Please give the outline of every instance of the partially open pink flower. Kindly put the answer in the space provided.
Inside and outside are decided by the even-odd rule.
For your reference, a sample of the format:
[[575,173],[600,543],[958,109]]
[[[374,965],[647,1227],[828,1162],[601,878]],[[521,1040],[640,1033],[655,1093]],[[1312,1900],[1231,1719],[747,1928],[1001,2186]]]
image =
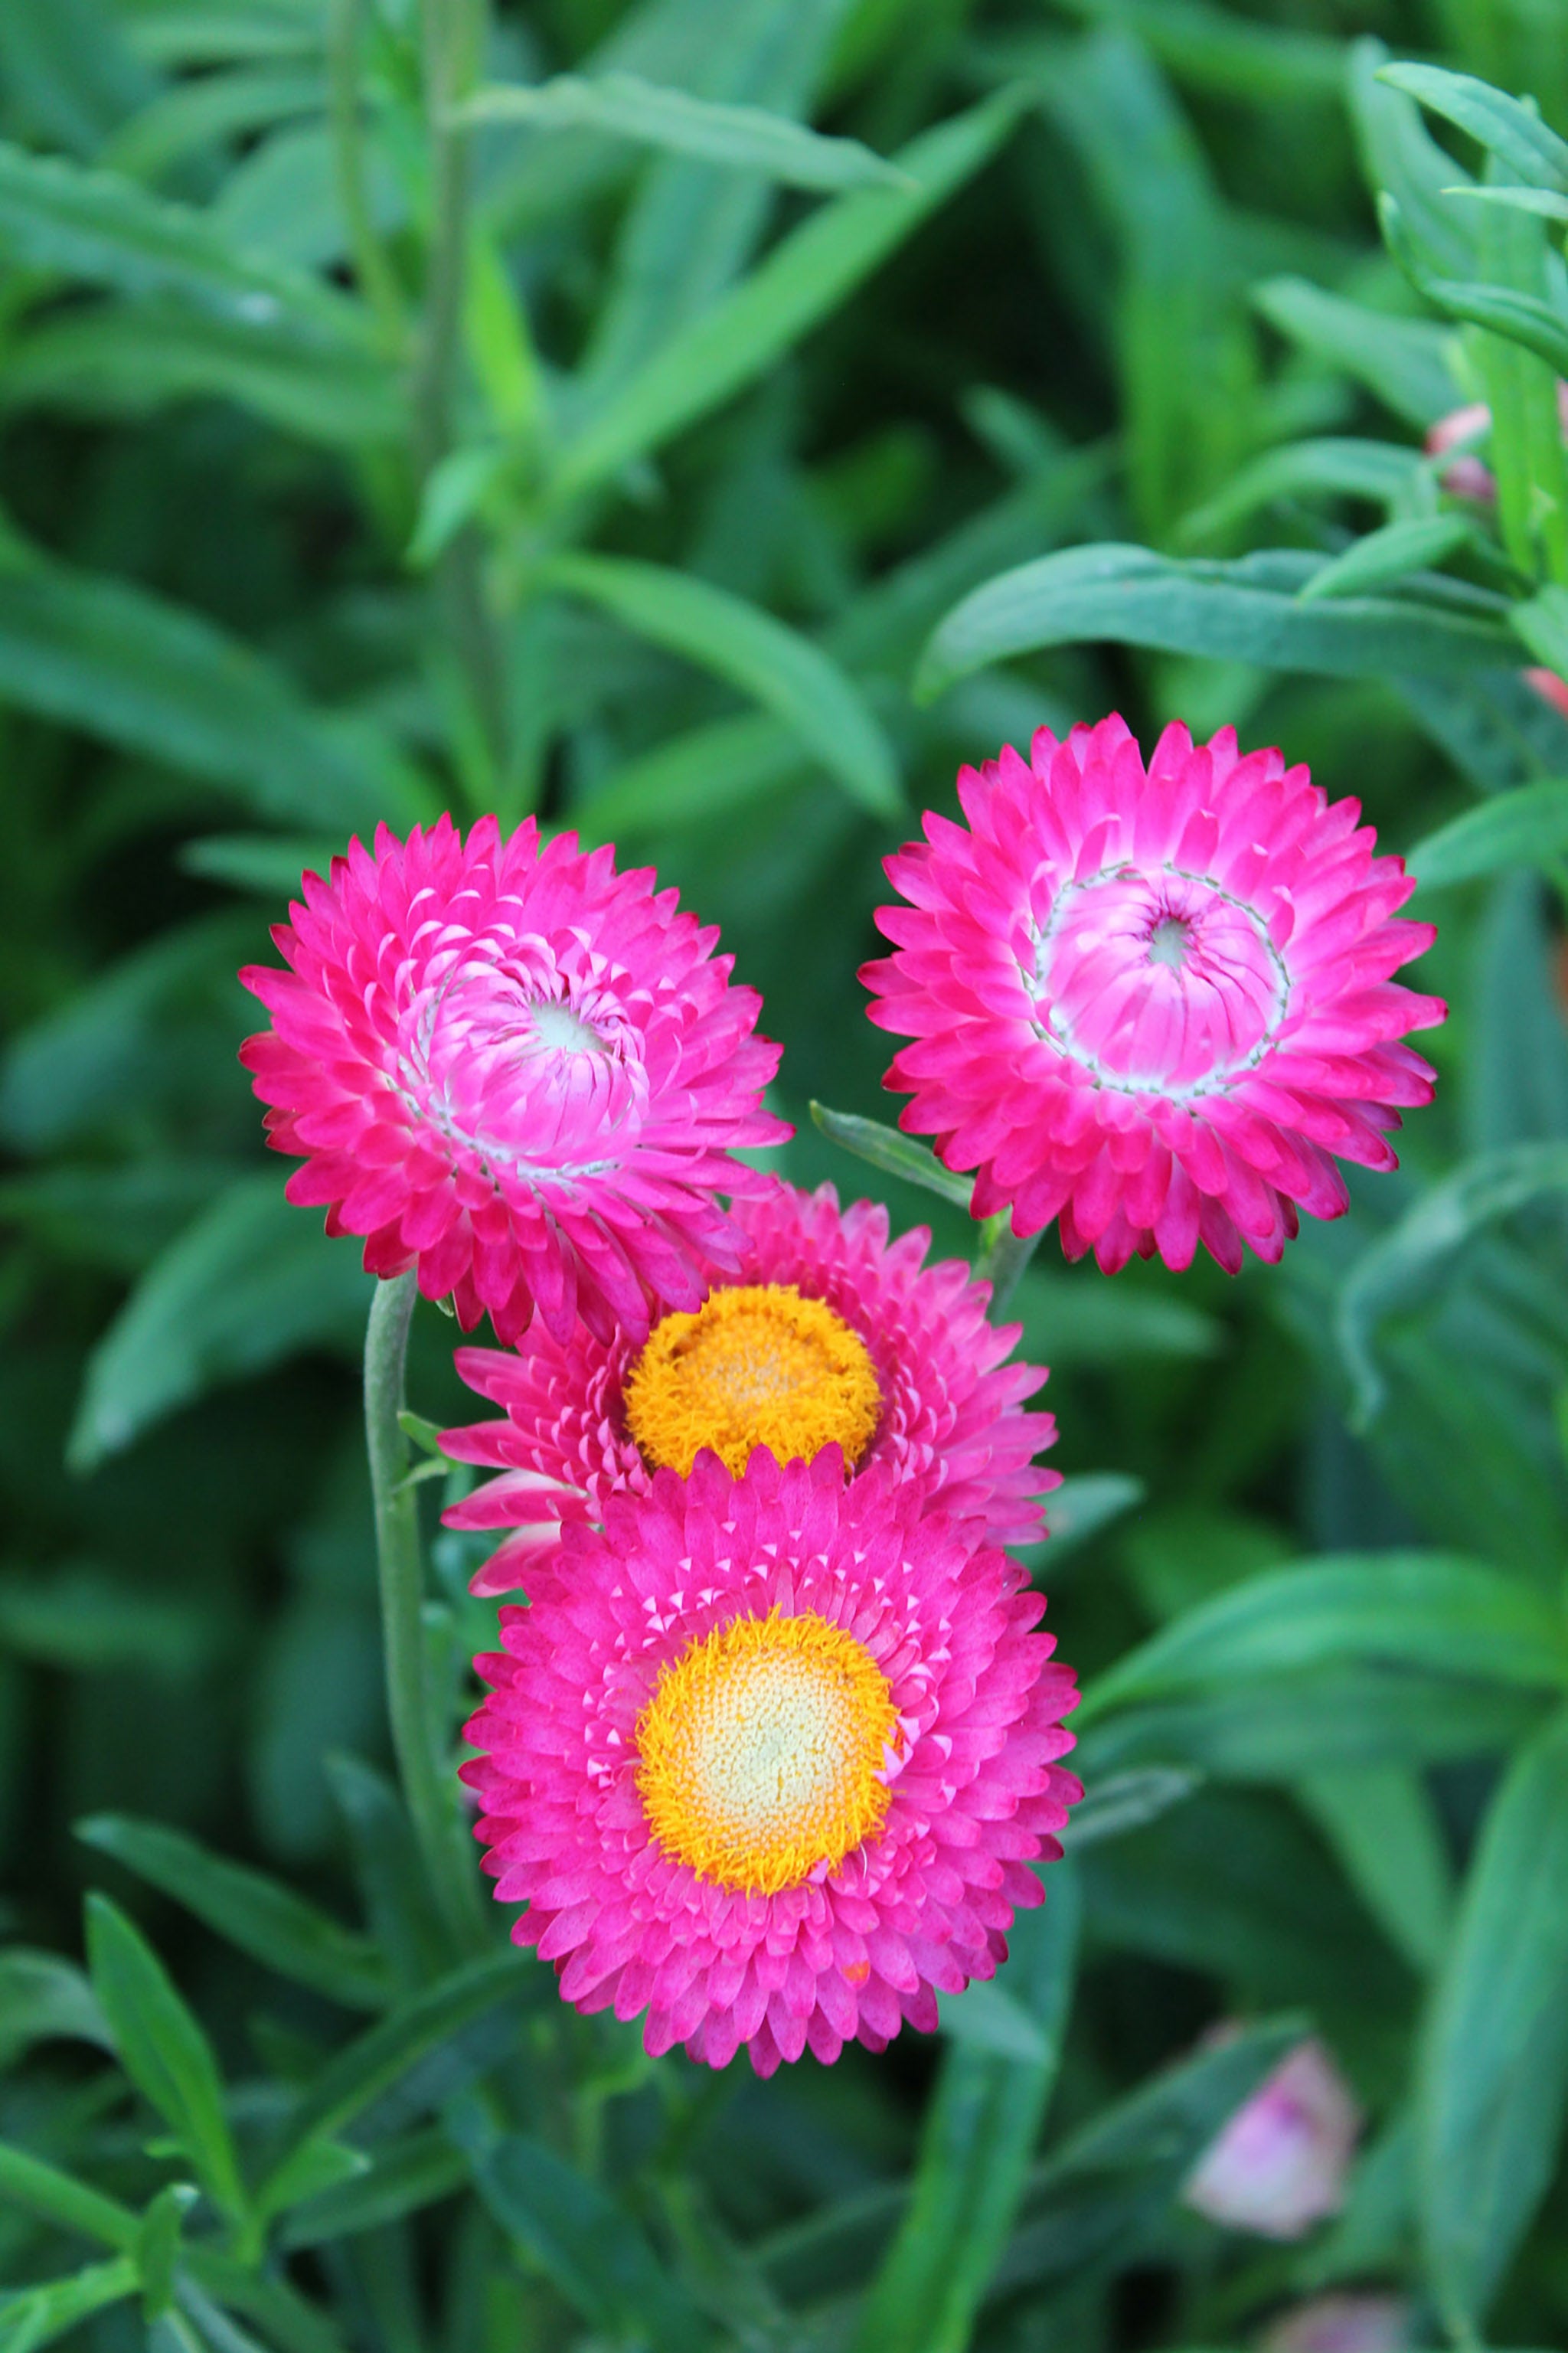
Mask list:
[[595,1331],[647,1330],[650,1300],[688,1306],[701,1298],[705,1262],[732,1263],[737,1239],[717,1197],[764,1181],[732,1153],[790,1133],[758,1105],[780,1050],[752,1035],[761,1000],[729,983],[731,961],[647,870],[619,875],[609,847],[584,854],[569,834],[541,845],[531,818],[503,841],[494,818],[482,818],[465,840],[447,817],[403,843],[380,828],[374,856],[355,840],[325,881],[311,873],[275,940],[289,968],[247,967],[240,978],[269,1008],[273,1026],[243,1045],[275,1148],[306,1157],[287,1186],[291,1200],[328,1207],[328,1231],[365,1236],[365,1266],[384,1277],[416,1266],[426,1296],[451,1295],[465,1328],[488,1310],[499,1335],[518,1337],[537,1312],[563,1338],[579,1313]]
[[1295,2240],[1342,2205],[1348,2172],[1361,2125],[1360,2110],[1327,2050],[1316,2040],[1304,2041],[1227,2123],[1184,2188],[1184,2203],[1229,2228],[1279,2240]]
[[502,1473],[445,1514],[455,1528],[513,1530],[472,1580],[479,1594],[531,1587],[567,1522],[600,1522],[607,1493],[647,1492],[658,1463],[684,1472],[705,1444],[740,1471],[756,1444],[784,1461],[837,1442],[852,1473],[882,1463],[951,1516],[977,1519],[989,1544],[1028,1543],[1041,1535],[1040,1497],[1060,1480],[1031,1461],[1055,1440],[1054,1417],[1022,1406],[1045,1377],[1041,1367],[1005,1362],[1020,1329],[987,1322],[988,1291],[960,1261],[924,1266],[930,1234],[920,1229],[889,1243],[887,1210],[862,1200],[841,1211],[830,1184],[811,1194],[774,1180],[758,1198],[735,1205],[742,1252],[733,1276],[713,1282],[700,1314],[664,1319],[647,1345],[623,1334],[605,1343],[578,1327],[563,1342],[535,1326],[515,1354],[470,1347],[457,1353],[458,1372],[506,1418],[443,1433],[446,1452]]
[[1260,2353],[1400,2353],[1412,2343],[1414,2311],[1407,2300],[1396,2296],[1342,2295],[1319,2297],[1295,2307],[1274,2323],[1262,2340]]
[[1248,1246],[1272,1261],[1297,1229],[1299,1211],[1333,1218],[1349,1204],[1335,1156],[1383,1169],[1397,1165],[1387,1137],[1403,1106],[1428,1101],[1435,1073],[1402,1038],[1447,1016],[1442,1001],[1398,987],[1390,976],[1432,943],[1430,925],[1392,920],[1415,886],[1397,857],[1378,857],[1356,801],[1328,798],[1273,748],[1241,755],[1232,729],[1195,749],[1185,727],[1167,727],[1147,768],[1124,723],[1115,715],[1058,742],[1040,729],[1028,765],[1013,749],[958,779],[967,828],[928,812],[925,837],[886,861],[889,878],[910,903],[878,913],[896,953],[864,968],[874,1023],[905,1037],[885,1083],[913,1094],[900,1125],[931,1136],[951,1170],[975,1170],[974,1215],[1011,1209],[1014,1233],[1026,1237],[1058,1218],[1063,1250],[1115,1271],[1134,1253],[1186,1267],[1200,1241],[1232,1272]]
[[479,1826],[500,1901],[529,1905],[511,1934],[559,1968],[562,1996],[583,2010],[645,2017],[644,2044],[722,2067],[743,2043],[762,2075],[806,2050],[830,2062],[851,2038],[880,2051],[906,2021],[925,2031],[937,2025],[936,1994],[994,1974],[1015,1912],[1042,1899],[1032,1862],[1050,1855],[1080,1786],[1056,1761],[1073,1745],[1060,1720],[1078,1698],[1071,1671],[1051,1663],[1052,1639],[1032,1630],[1045,1605],[1005,1553],[974,1547],[974,1527],[921,1513],[919,1493],[879,1466],[847,1485],[832,1449],[783,1469],[761,1451],[738,1481],[705,1453],[686,1480],[661,1471],[647,1495],[608,1498],[603,1534],[570,1525],[526,1609],[501,1609],[502,1652],[477,1662],[494,1690],[467,1729],[482,1756],[462,1769],[484,1808]]

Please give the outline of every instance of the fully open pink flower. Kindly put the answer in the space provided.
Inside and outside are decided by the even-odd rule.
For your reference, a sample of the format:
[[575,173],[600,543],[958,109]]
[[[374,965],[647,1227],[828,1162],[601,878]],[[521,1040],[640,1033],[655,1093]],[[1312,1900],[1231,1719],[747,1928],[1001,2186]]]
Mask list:
[[1181,725],[1166,728],[1147,768],[1123,721],[1114,716],[1058,740],[1040,729],[1028,765],[1012,749],[958,780],[968,828],[928,813],[925,839],[887,860],[889,878],[910,903],[878,914],[896,953],[864,968],[873,1022],[915,1041],[896,1052],[886,1084],[913,1094],[900,1124],[933,1136],[949,1168],[976,1171],[975,1215],[1011,1208],[1014,1232],[1026,1237],[1058,1218],[1064,1250],[1117,1271],[1134,1252],[1186,1267],[1200,1240],[1228,1271],[1238,1271],[1246,1245],[1276,1261],[1302,1211],[1333,1218],[1349,1201],[1334,1156],[1382,1169],[1397,1165],[1387,1137],[1403,1106],[1429,1101],[1435,1073],[1402,1038],[1447,1016],[1441,1000],[1397,986],[1390,976],[1431,944],[1431,926],[1392,919],[1415,886],[1397,857],[1378,857],[1355,800],[1332,803],[1273,748],[1242,755],[1229,728],[1198,749]]
[[571,1525],[525,1609],[501,1609],[502,1652],[477,1662],[494,1690],[467,1729],[482,1756],[462,1769],[482,1802],[479,1828],[500,1900],[529,1904],[512,1936],[557,1965],[565,2000],[627,2020],[646,2013],[644,2042],[652,2054],[683,2042],[692,2058],[721,2067],[744,2042],[760,2074],[810,2050],[830,2062],[851,2038],[879,2051],[906,2021],[925,2031],[938,2023],[935,1995],[994,1975],[1014,1913],[1041,1900],[1033,1862],[1060,1852],[1055,1837],[1080,1788],[1056,1761],[1073,1745],[1060,1720],[1078,1697],[1071,1671],[1050,1662],[1052,1639],[1032,1630],[1045,1605],[1003,1552],[973,1548],[974,1527],[921,1513],[919,1493],[879,1466],[847,1485],[832,1450],[781,1469],[762,1451],[738,1481],[703,1454],[688,1480],[661,1471],[647,1495],[609,1497],[603,1533]]
[[[736,1272],[710,1290],[742,1293],[747,1312],[711,1335],[706,1366],[696,1356],[689,1318],[679,1355],[660,1369],[666,1425],[679,1403],[690,1451],[734,1433],[736,1470],[753,1443],[768,1443],[780,1459],[837,1440],[848,1455],[859,1398],[841,1382],[820,1412],[821,1352],[836,1337],[865,1351],[870,1398],[857,1472],[881,1462],[951,1516],[978,1519],[988,1544],[1030,1543],[1042,1534],[1039,1498],[1060,1480],[1031,1461],[1055,1440],[1055,1418],[1023,1407],[1046,1377],[1041,1367],[1005,1361],[1020,1330],[986,1321],[989,1291],[961,1261],[924,1266],[930,1234],[919,1229],[889,1243],[887,1210],[862,1200],[841,1211],[830,1184],[811,1194],[774,1180],[761,1197],[735,1206],[742,1249]],[[479,1594],[529,1587],[568,1522],[599,1522],[607,1493],[648,1491],[653,1475],[628,1419],[626,1387],[644,1352],[639,1342],[622,1334],[607,1342],[577,1328],[563,1342],[535,1325],[516,1353],[470,1348],[458,1351],[458,1372],[506,1418],[443,1433],[443,1450],[455,1458],[495,1468],[502,1473],[445,1514],[456,1528],[514,1530],[472,1580]],[[845,1328],[838,1335],[802,1327],[801,1302],[822,1302]],[[674,1398],[694,1370],[708,1377],[698,1394]],[[640,1417],[645,1443],[663,1426],[647,1410]]]
[[289,923],[273,934],[289,969],[250,967],[240,977],[271,1011],[272,1026],[242,1047],[276,1149],[306,1156],[287,1187],[291,1200],[329,1207],[328,1231],[365,1236],[365,1266],[384,1276],[415,1266],[426,1296],[451,1295],[467,1328],[487,1309],[503,1338],[520,1335],[534,1313],[563,1338],[579,1313],[596,1331],[647,1330],[649,1301],[695,1304],[707,1261],[732,1261],[736,1237],[716,1195],[755,1188],[763,1180],[731,1154],[790,1133],[758,1106],[780,1050],[752,1035],[761,1002],[754,991],[729,985],[730,959],[647,870],[619,875],[610,847],[583,854],[570,834],[541,845],[531,818],[503,842],[494,818],[483,818],[464,840],[447,816],[403,843],[381,828],[373,857],[356,839],[326,881],[307,873]]

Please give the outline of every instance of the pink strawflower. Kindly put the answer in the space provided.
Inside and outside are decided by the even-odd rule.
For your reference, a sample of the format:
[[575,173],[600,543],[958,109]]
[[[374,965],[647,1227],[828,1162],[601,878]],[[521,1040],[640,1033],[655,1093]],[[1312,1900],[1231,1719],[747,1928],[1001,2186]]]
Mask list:
[[1184,2188],[1183,2200],[1193,2209],[1226,2227],[1281,2241],[1294,2240],[1341,2208],[1361,2123],[1357,2104],[1322,2042],[1311,2038],[1302,2042],[1229,2120]]
[[761,2075],[809,2049],[829,2063],[851,2038],[880,2051],[906,2021],[926,2031],[937,2025],[936,1994],[994,1974],[1015,1912],[1042,1899],[1032,1862],[1052,1855],[1079,1784],[1055,1762],[1073,1745],[1059,1721],[1078,1698],[1071,1671],[1050,1662],[1053,1640],[1032,1630],[1045,1605],[1002,1551],[974,1548],[974,1527],[921,1512],[919,1493],[879,1465],[848,1485],[833,1451],[782,1468],[760,1451],[738,1482],[705,1453],[687,1480],[661,1471],[648,1494],[608,1497],[603,1534],[574,1524],[533,1587],[531,1607],[501,1609],[503,1652],[477,1662],[493,1691],[467,1729],[481,1756],[462,1769],[482,1803],[479,1829],[500,1901],[529,1904],[511,1934],[558,1967],[563,1997],[583,2010],[640,2016],[650,2054],[683,2042],[692,2059],[722,2067],[743,2043]]
[[1041,728],[1028,765],[1013,749],[958,779],[968,828],[928,813],[926,838],[887,860],[889,878],[910,903],[878,914],[896,953],[864,968],[874,1023],[915,1040],[897,1051],[885,1083],[913,1094],[900,1124],[936,1137],[938,1155],[952,1170],[979,1169],[972,1204],[977,1218],[1010,1208],[1014,1232],[1027,1237],[1058,1218],[1063,1251],[1116,1271],[1135,1253],[1185,1268],[1200,1241],[1226,1270],[1238,1271],[1246,1245],[1275,1261],[1303,1211],[1329,1219],[1349,1202],[1334,1156],[1384,1169],[1397,1165],[1384,1132],[1401,1124],[1396,1107],[1429,1101],[1435,1073],[1401,1039],[1447,1017],[1442,1001],[1395,986],[1391,974],[1432,943],[1432,926],[1392,920],[1415,886],[1397,857],[1377,857],[1355,800],[1332,803],[1274,748],[1241,755],[1232,729],[1195,750],[1184,726],[1167,727],[1146,770],[1129,729],[1116,715],[1058,740]]
[[1413,2343],[1414,2311],[1407,2300],[1391,2295],[1342,2295],[1319,2297],[1295,2307],[1273,2325],[1261,2341],[1260,2353],[1400,2353]]
[[752,1034],[761,1002],[755,992],[728,984],[731,959],[712,956],[716,939],[644,870],[618,875],[610,847],[584,854],[569,834],[541,846],[531,818],[503,841],[494,817],[481,818],[465,840],[446,815],[403,843],[379,828],[374,856],[355,839],[325,882],[312,872],[274,938],[289,969],[251,966],[239,976],[271,1011],[273,1026],[243,1045],[275,1149],[306,1156],[286,1188],[294,1202],[328,1206],[327,1230],[365,1236],[365,1267],[385,1277],[416,1266],[426,1296],[451,1295],[465,1329],[487,1311],[501,1337],[519,1337],[535,1313],[563,1338],[579,1313],[595,1331],[647,1330],[650,1301],[689,1305],[701,1297],[704,1261],[731,1262],[737,1241],[717,1194],[754,1189],[763,1179],[731,1156],[735,1147],[773,1143],[791,1131],[758,1106],[780,1050]]
[[[718,1446],[728,1427],[738,1430],[731,1469],[742,1469],[752,1444],[768,1444],[779,1460],[836,1440],[850,1457],[854,1423],[835,1418],[843,1402],[855,1413],[858,1398],[838,1388],[826,1420],[808,1412],[817,1335],[804,1335],[807,1347],[759,1363],[758,1333],[789,1337],[802,1301],[826,1303],[868,1360],[869,1409],[854,1474],[880,1464],[952,1517],[976,1519],[989,1545],[1027,1544],[1042,1535],[1040,1497],[1059,1483],[1059,1474],[1032,1467],[1032,1459],[1055,1440],[1054,1417],[1023,1409],[1046,1377],[1042,1367],[1005,1361],[1021,1328],[986,1321],[989,1291],[961,1261],[924,1266],[930,1234],[921,1228],[889,1243],[887,1210],[863,1200],[841,1211],[831,1184],[810,1194],[774,1179],[761,1196],[735,1206],[742,1249],[735,1271],[709,1293],[745,1291],[752,1309],[734,1335],[726,1369],[745,1363],[738,1421],[732,1377],[722,1416],[701,1396],[689,1416],[688,1444]],[[454,1458],[498,1469],[501,1474],[446,1513],[449,1526],[514,1531],[472,1579],[477,1594],[530,1588],[569,1522],[600,1523],[608,1493],[649,1491],[653,1473],[628,1421],[626,1388],[643,1353],[640,1342],[622,1334],[606,1342],[578,1327],[563,1342],[536,1325],[517,1354],[468,1347],[455,1360],[464,1379],[506,1418],[443,1433],[443,1450]],[[668,1465],[685,1472],[690,1454]]]

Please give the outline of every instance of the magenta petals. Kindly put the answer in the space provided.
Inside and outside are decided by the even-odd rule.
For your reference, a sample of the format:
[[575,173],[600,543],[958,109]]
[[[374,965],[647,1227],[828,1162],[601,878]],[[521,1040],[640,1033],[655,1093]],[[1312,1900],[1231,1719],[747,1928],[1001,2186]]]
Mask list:
[[645,871],[618,874],[610,848],[583,853],[570,834],[542,843],[531,818],[503,840],[494,818],[480,818],[465,839],[448,817],[402,841],[380,828],[373,854],[355,840],[326,881],[310,873],[275,940],[287,967],[250,966],[240,977],[270,1011],[272,1026],[241,1048],[276,1148],[303,1158],[288,1187],[292,1200],[327,1208],[329,1231],[363,1237],[365,1266],[384,1277],[415,1267],[426,1296],[451,1296],[465,1329],[487,1312],[502,1338],[519,1337],[536,1314],[564,1343],[580,1319],[603,1337],[646,1331],[652,1309],[697,1302],[710,1264],[732,1259],[738,1240],[720,1195],[755,1189],[762,1180],[734,1152],[779,1140],[789,1130],[760,1106],[780,1050],[753,1034],[761,999],[731,983],[715,938]]
[[893,953],[864,967],[873,1022],[904,1038],[886,1083],[911,1096],[900,1124],[933,1139],[946,1166],[976,1173],[975,1215],[1008,1210],[1020,1237],[1058,1219],[1064,1250],[1115,1272],[1135,1253],[1184,1268],[1201,1243],[1227,1271],[1238,1271],[1246,1247],[1275,1261],[1302,1214],[1333,1218],[1348,1205],[1339,1160],[1391,1168],[1401,1108],[1429,1101],[1435,1073],[1402,1039],[1446,1018],[1442,1000],[1401,987],[1391,976],[1431,944],[1431,927],[1395,917],[1415,885],[1398,858],[1381,855],[1354,800],[1333,803],[1274,749],[1242,754],[1229,728],[1197,748],[1183,726],[1167,727],[1146,767],[1123,721],[1115,715],[1058,741],[1041,728],[1027,763],[1012,748],[958,780],[967,827],[928,815],[925,837],[886,861],[905,904],[879,913]]

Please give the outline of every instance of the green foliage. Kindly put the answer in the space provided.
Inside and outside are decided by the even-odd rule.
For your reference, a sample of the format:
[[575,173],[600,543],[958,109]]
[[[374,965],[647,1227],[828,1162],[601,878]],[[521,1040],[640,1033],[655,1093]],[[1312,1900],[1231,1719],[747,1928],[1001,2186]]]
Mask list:
[[[1435,0],[0,0],[0,723],[5,783],[0,1351],[0,2353],[900,2353],[1256,2346],[1297,2295],[1363,2285],[1412,2299],[1412,2345],[1568,2342],[1563,2212],[1568,1464],[1567,723],[1531,671],[1568,672],[1568,78],[1563,8]],[[355,1248],[286,1201],[236,1049],[262,1016],[234,981],[289,900],[356,834],[494,809],[655,864],[763,994],[795,1138],[769,1165],[875,1200],[994,1279],[1059,1425],[1047,1541],[1022,1553],[1084,1690],[1074,1759],[1088,1790],[994,1980],[943,1997],[935,2042],[713,2081],[606,2011],[580,2017],[487,1912],[447,1777],[497,1620],[467,1588],[481,1544],[436,1528],[464,1479],[436,1441],[479,1409],[452,1372],[453,1324],[419,1308],[399,1438],[402,1529],[435,1540],[412,1630],[455,1905],[431,1903],[419,1790],[390,1774],[357,1355],[370,1286]],[[955,816],[954,769],[1117,707],[1145,744],[1172,717],[1284,747],[1409,859],[1441,940],[1416,983],[1448,998],[1437,1099],[1400,1141],[1405,1166],[1246,1277],[1032,1262],[879,1090],[892,1043],[861,1018],[885,854],[931,810]],[[1183,2207],[1194,2165],[1310,2025],[1331,2044],[1369,2119],[1345,2213],[1296,2247],[1266,2250]]]

